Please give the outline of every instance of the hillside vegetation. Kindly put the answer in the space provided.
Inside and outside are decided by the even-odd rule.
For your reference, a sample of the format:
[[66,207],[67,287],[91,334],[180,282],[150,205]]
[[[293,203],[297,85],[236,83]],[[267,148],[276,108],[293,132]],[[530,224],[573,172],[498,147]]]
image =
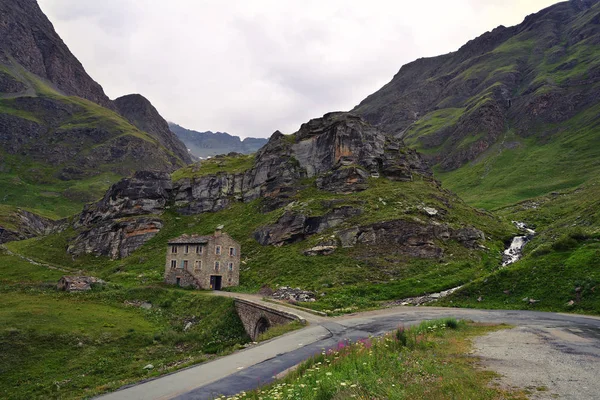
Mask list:
[[435,168],[436,174],[448,188],[456,192],[470,204],[491,209],[560,190],[576,187],[600,176],[600,120],[598,91],[600,87],[600,4],[595,1],[571,1],[559,3],[527,17],[522,24],[508,28],[501,26],[469,42],[454,53],[416,61],[402,67],[389,84],[367,98],[354,110],[372,123],[405,139],[408,144],[425,154]]

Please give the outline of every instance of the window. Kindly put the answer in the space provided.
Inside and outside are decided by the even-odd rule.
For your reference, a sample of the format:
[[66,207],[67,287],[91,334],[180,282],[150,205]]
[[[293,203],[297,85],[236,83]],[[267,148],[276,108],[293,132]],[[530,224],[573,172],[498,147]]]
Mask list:
[[236,249],[234,247],[230,247],[229,250],[229,255],[231,256],[235,256],[236,254]]
[[196,260],[195,263],[195,270],[201,270],[202,262],[201,260]]
[[186,244],[184,253],[187,254],[189,253],[189,245],[187,245]]
[[174,269],[177,267],[177,261],[175,260],[171,260],[171,268]]
[[233,262],[229,262],[228,266],[228,270],[231,271],[233,271]]
[[220,266],[220,265],[219,261],[215,261],[215,271],[218,271]]
[[181,269],[186,269],[188,266],[188,260],[182,260],[180,266]]
[[197,245],[196,248],[196,253],[198,254],[202,254],[203,252],[203,246],[201,245]]
[[172,255],[173,254],[177,254],[177,246],[173,245],[171,248]]
[[215,253],[216,255],[220,255],[221,253],[221,246],[219,245],[217,245],[215,249]]

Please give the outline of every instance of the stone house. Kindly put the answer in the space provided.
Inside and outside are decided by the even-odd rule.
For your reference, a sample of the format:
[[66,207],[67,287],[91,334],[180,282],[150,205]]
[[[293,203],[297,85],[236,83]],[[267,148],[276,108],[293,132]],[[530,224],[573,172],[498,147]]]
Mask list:
[[198,289],[206,289],[219,290],[225,287],[235,286],[239,285],[240,251],[240,244],[218,228],[213,235],[205,236],[191,235],[183,235],[168,242],[165,270],[165,282],[182,287],[192,286]]

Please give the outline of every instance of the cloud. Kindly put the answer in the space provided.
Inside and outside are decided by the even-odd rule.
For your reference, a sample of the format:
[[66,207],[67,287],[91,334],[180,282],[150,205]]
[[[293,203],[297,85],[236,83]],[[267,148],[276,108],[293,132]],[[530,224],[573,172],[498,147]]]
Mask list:
[[334,110],[348,110],[391,79],[402,65],[419,57],[437,55],[456,50],[467,41],[499,25],[515,25],[527,15],[553,3],[553,0],[487,0],[467,0],[418,2],[378,0],[363,1],[349,0],[252,0],[105,0],[101,2],[74,0],[39,0],[40,5],[68,46],[112,98],[131,93],[140,93],[150,99],[164,117],[191,129],[225,131],[245,137],[254,136],[267,137],[277,129],[290,133],[298,129],[302,122]]

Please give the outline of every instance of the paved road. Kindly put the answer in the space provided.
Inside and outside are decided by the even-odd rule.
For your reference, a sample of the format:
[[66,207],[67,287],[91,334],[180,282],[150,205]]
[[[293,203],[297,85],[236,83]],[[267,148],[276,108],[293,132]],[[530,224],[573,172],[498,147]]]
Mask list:
[[[311,323],[308,327],[234,354],[100,397],[102,400],[165,399],[191,400],[212,399],[220,395],[232,395],[272,381],[276,375],[326,348],[334,347],[342,340],[349,339],[353,341],[373,335],[381,335],[401,325],[407,326],[425,320],[446,317],[453,317],[481,322],[508,323],[531,330],[543,331],[552,336],[557,350],[574,357],[577,367],[570,371],[574,380],[580,371],[597,371],[596,376],[600,376],[600,318],[541,312],[456,309],[425,307],[398,307],[334,318],[325,318],[297,311]],[[600,380],[595,378],[594,382],[584,382],[595,393],[600,393]],[[245,300],[261,301],[255,297],[244,295]],[[569,376],[563,376],[568,383]],[[512,346],[507,342],[507,349]]]

